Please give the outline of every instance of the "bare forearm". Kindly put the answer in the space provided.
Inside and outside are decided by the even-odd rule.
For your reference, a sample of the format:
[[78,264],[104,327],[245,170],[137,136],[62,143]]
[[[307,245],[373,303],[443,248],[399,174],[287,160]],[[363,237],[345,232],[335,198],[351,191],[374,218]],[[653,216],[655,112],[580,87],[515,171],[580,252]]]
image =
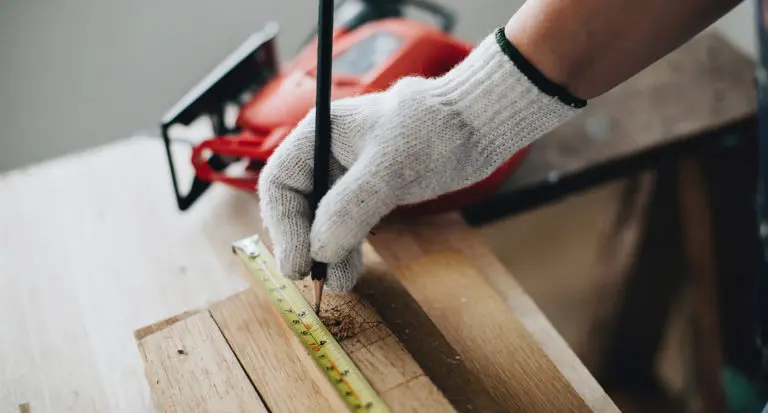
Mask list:
[[528,0],[507,23],[505,30],[507,37],[520,51],[529,60],[552,80],[565,86],[577,96],[587,99],[603,94],[684,43],[737,5],[740,0]]

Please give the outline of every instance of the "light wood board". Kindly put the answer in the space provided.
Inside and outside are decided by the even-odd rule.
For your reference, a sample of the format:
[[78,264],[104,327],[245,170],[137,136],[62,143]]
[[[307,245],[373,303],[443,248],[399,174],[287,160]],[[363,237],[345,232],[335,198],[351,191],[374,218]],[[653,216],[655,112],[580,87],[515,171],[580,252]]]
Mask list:
[[478,235],[456,213],[413,219],[390,219],[379,227],[369,241],[391,268],[394,273],[472,370],[498,400],[508,408],[534,412],[542,411],[618,411],[614,404],[538,309]]
[[260,298],[255,291],[249,290],[210,306],[210,310],[232,349],[271,412],[287,411],[314,411],[323,412],[344,410],[343,404],[336,402],[338,398],[328,397],[333,390],[328,384],[320,380],[313,380],[310,374],[315,371],[306,359],[306,354],[293,346],[287,331],[281,326],[280,321],[271,306]]
[[[474,233],[457,215],[448,215],[415,220],[389,220],[376,230],[365,250],[366,272],[353,293],[326,295],[321,312],[328,326],[387,403],[414,403],[410,407],[420,411],[444,411],[450,409],[446,397],[457,411],[561,411],[565,412],[618,411],[610,399],[562,341],[548,348],[549,353],[565,352],[557,361],[566,362],[561,369],[516,316],[500,291],[514,290],[516,300],[530,300]],[[293,408],[298,396],[281,392],[283,385],[271,382],[271,376],[281,377],[285,366],[297,377],[304,377],[313,366],[302,354],[303,349],[276,323],[277,315],[270,312],[267,298],[255,292],[247,298],[235,297],[213,307],[212,313],[232,317],[250,311],[251,322],[235,321],[239,328],[235,330],[222,323],[222,329],[255,382],[267,380],[256,384],[270,408],[286,403]],[[254,359],[253,348],[289,349],[274,363]],[[309,381],[306,386],[309,393],[333,402],[334,394]],[[312,302],[311,283],[305,281],[298,284],[300,291]],[[550,325],[538,336],[557,335]],[[419,390],[404,385],[418,379]],[[233,216],[231,229],[238,228],[237,219]],[[423,393],[436,395],[434,400],[424,398]],[[527,311],[530,316],[537,309],[528,305]],[[494,288],[488,281],[499,277]],[[442,374],[451,367],[454,374]],[[394,333],[389,326],[400,326]],[[460,243],[463,249],[456,248],[453,243]],[[577,384],[570,383],[569,379],[580,380]],[[217,311],[216,306],[231,309]]]
[[[220,186],[214,188],[189,211],[180,215],[174,208],[160,142],[138,137],[58,160],[44,167],[8,174],[3,180],[3,197],[10,209],[2,222],[5,234],[12,234],[0,258],[10,277],[0,290],[7,315],[24,315],[24,319],[2,323],[4,355],[14,355],[13,359],[4,359],[2,400],[13,408],[28,402],[32,410],[155,412],[133,331],[163,319],[207,306],[247,288],[240,263],[231,256],[230,242],[261,230],[255,198]],[[465,359],[455,366],[441,361],[459,355],[458,349],[423,311],[396,312],[390,305],[421,308],[384,265],[359,284],[357,294],[370,303],[429,378],[453,405],[478,403],[453,390],[465,372],[471,373]],[[541,315],[530,326],[552,334],[549,354],[563,352],[556,364],[580,365]],[[515,314],[533,320],[528,313],[517,312],[529,298],[522,294],[505,298]],[[422,346],[417,331],[428,331],[439,345],[434,352]],[[392,298],[375,292],[389,291],[401,298]],[[38,251],[45,251],[45,260],[36,259]],[[72,182],[85,183],[86,187],[74,188]],[[142,160],[142,167],[134,168],[136,159]],[[415,328],[403,327],[415,322]]]
[[[253,289],[211,306],[211,310],[235,352],[272,412],[310,411],[329,412],[344,410],[334,390],[330,387],[299,343],[278,317],[266,296]],[[391,333],[371,311],[355,305],[354,316],[368,326],[356,325],[341,342],[350,356],[385,402],[389,405],[399,406],[398,411],[453,411],[450,404]]]
[[197,411],[213,412],[267,412],[266,408],[255,391],[251,383],[240,367],[238,360],[229,349],[229,345],[208,312],[200,312],[168,326],[155,333],[150,334],[140,341],[139,346],[145,361],[148,381],[154,383],[155,395],[162,412],[171,412],[185,413]]
[[[281,322],[267,298],[255,290],[248,290],[212,305],[208,311],[150,326],[150,333],[140,338],[139,345],[146,363],[146,376],[158,404],[165,411],[245,411],[240,409],[231,410],[232,404],[249,399],[242,394],[251,394],[250,401],[261,399],[270,412],[314,411],[319,413],[345,411],[344,405],[289,330]],[[443,395],[427,377],[394,336],[379,322],[374,327],[365,328],[342,341],[354,361],[394,412],[448,412],[455,411]],[[222,395],[214,391],[218,383],[233,383],[233,391]],[[199,403],[198,397],[210,397],[209,403]],[[373,313],[360,309],[364,316],[372,317]],[[211,377],[200,380],[201,371]]]

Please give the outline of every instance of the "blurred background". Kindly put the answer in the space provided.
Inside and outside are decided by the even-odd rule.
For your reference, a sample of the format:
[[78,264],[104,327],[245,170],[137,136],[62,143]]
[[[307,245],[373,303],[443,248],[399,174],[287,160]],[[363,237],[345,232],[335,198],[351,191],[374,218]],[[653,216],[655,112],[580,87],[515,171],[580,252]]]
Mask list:
[[[280,57],[284,59],[292,57],[314,23],[316,7],[303,7],[292,1],[240,0],[202,0],[124,1],[71,0],[58,2],[37,0],[5,0],[0,3],[0,107],[0,171],[11,169],[155,128],[161,115],[186,91],[252,33],[272,19],[280,24],[281,31],[278,37]],[[524,2],[495,0],[444,0],[439,3],[452,8],[457,16],[456,35],[473,43],[504,22]],[[740,47],[754,55],[755,45],[753,0],[748,0],[714,26]]]

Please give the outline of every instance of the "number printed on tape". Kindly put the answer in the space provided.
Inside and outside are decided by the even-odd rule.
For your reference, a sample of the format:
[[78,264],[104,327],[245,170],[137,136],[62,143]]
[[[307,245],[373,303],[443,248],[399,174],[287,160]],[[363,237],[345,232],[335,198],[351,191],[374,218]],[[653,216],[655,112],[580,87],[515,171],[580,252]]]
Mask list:
[[292,282],[281,275],[275,269],[274,258],[258,236],[254,236],[234,243],[233,249],[243,262],[256,283],[263,288],[272,303],[279,309],[284,321],[308,351],[324,375],[334,387],[339,395],[353,412],[389,412],[389,408],[384,403],[340,345],[330,333]]

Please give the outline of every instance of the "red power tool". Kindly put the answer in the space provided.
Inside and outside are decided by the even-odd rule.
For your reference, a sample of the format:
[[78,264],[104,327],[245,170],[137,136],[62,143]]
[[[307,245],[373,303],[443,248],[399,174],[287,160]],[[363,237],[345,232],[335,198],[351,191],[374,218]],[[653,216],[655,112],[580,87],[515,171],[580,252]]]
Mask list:
[[[275,149],[315,104],[316,91],[317,41],[316,33],[304,44],[297,57],[282,68],[278,67],[275,46],[278,25],[272,23],[253,35],[171,108],[162,119],[162,132],[179,209],[185,211],[216,181],[249,192],[256,192],[259,172]],[[451,36],[454,18],[446,9],[423,0],[346,0],[337,6],[334,15],[332,100],[387,89],[396,80],[409,75],[436,77],[446,72],[462,60],[472,50],[472,46]],[[524,148],[515,154],[488,177],[476,184],[419,204],[401,207],[397,211],[413,213],[432,213],[464,208],[493,194],[524,158],[529,148]],[[180,192],[171,146],[174,140],[169,131],[176,125],[188,125],[202,117],[208,117],[212,124],[213,136],[193,146],[191,159],[196,174],[187,195]],[[413,6],[434,16],[440,26],[404,17],[406,6]],[[236,120],[229,125],[225,118],[227,108],[233,105],[237,108]],[[240,172],[232,172],[235,164],[240,164]]]

